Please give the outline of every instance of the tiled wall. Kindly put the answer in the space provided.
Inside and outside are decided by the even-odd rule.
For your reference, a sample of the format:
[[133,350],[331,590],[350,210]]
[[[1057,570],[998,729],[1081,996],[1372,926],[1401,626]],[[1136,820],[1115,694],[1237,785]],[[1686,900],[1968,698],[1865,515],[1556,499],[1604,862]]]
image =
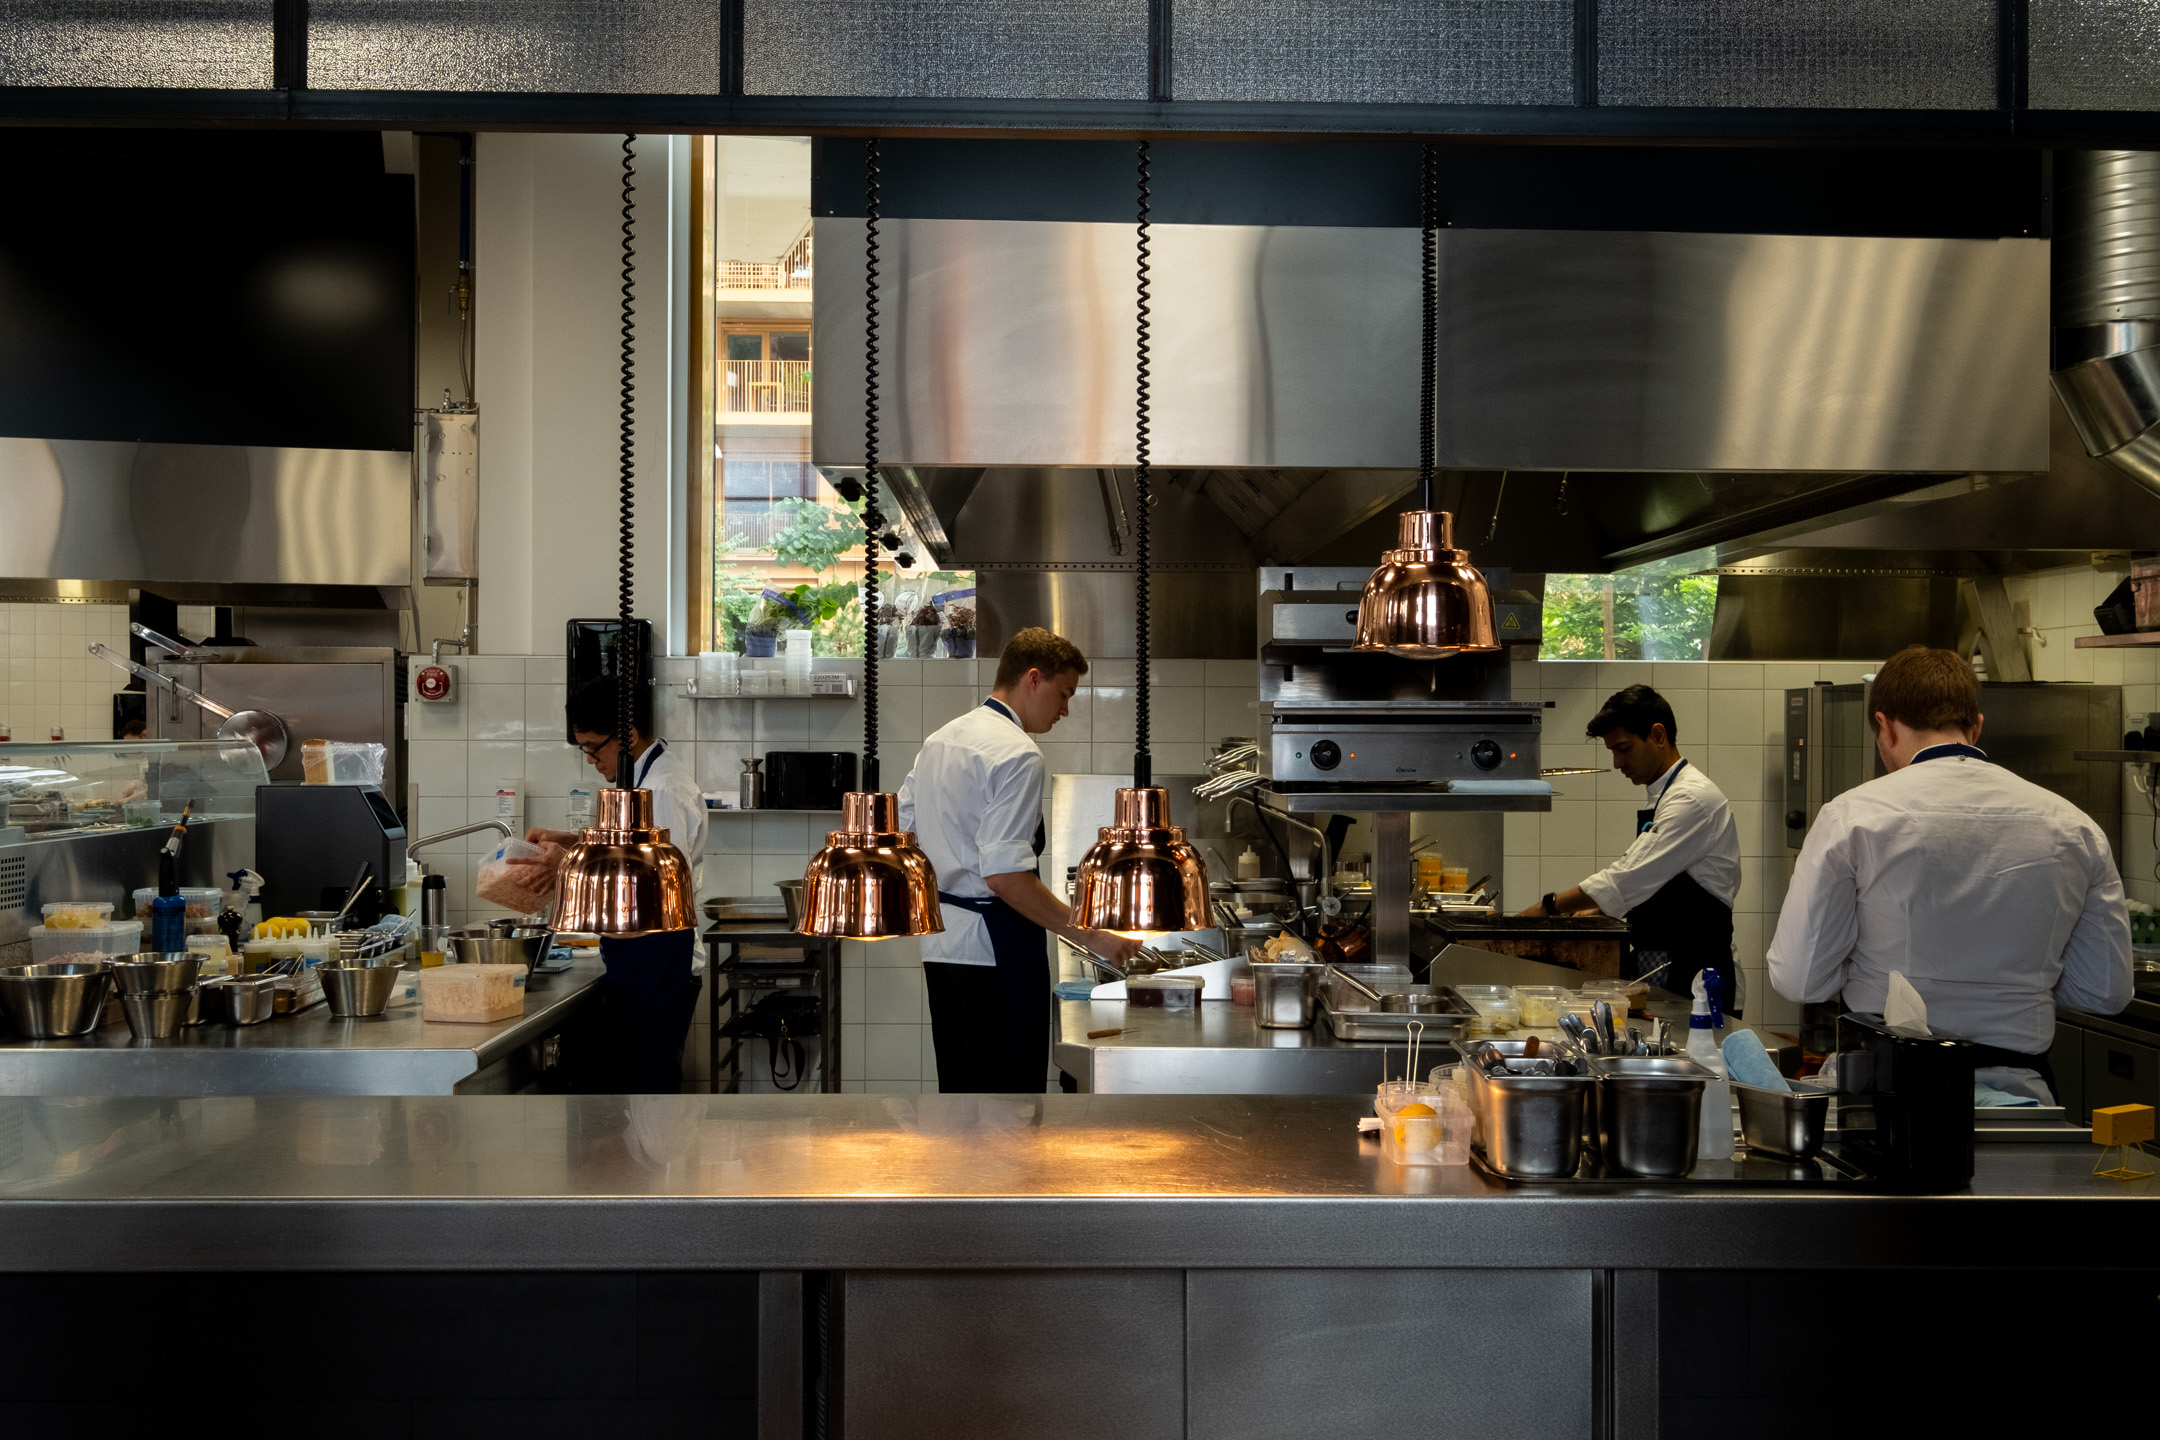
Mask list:
[[0,649],[6,654],[7,686],[0,694],[0,720],[15,741],[47,741],[57,725],[71,741],[112,739],[111,694],[126,687],[126,673],[87,653],[89,644],[99,641],[126,655],[128,612],[125,605],[45,603],[0,603]]
[[[414,829],[422,835],[493,816],[499,779],[522,780],[526,824],[561,827],[572,783],[597,785],[599,777],[563,738],[564,663],[560,658],[480,655],[461,660],[461,699],[452,705],[408,704],[408,775],[419,794]],[[689,699],[682,693],[694,661],[662,659],[656,726],[673,744],[691,744],[702,788],[734,799],[742,760],[774,748],[860,749],[863,721],[861,698]],[[912,1092],[935,1083],[917,944],[897,941],[843,947],[843,1076],[850,1089]],[[1159,772],[1200,772],[1212,737],[1255,734],[1257,675],[1253,661],[1171,660],[1153,665],[1151,749]],[[921,739],[988,696],[995,661],[899,660],[880,665],[880,749],[884,786],[896,791],[911,766]],[[832,821],[817,815],[710,812],[702,895],[774,895],[774,881],[798,877]],[[1134,662],[1096,661],[1069,714],[1041,744],[1050,768],[1061,773],[1118,773],[1130,769]],[[431,867],[449,877],[453,924],[499,913],[473,900],[474,871],[493,841],[484,834],[432,850]],[[695,1076],[705,1074],[706,1037],[702,1007],[688,1047]],[[860,661],[820,660],[815,667],[858,676]],[[764,1046],[751,1047],[762,1072]]]
[[[1739,962],[1746,973],[1751,1020],[1793,1024],[1796,1009],[1769,989],[1762,965],[1790,869],[1782,822],[1783,690],[1821,680],[1850,683],[1876,668],[1871,664],[1524,662],[1513,667],[1514,695],[1555,702],[1545,716],[1545,764],[1596,766],[1604,773],[1560,780],[1551,812],[1504,818],[1504,855],[1459,857],[1499,872],[1508,909],[1579,881],[1626,849],[1643,792],[1611,771],[1603,746],[1583,736],[1583,725],[1607,695],[1628,683],[1652,683],[1674,703],[1682,750],[1721,786],[1734,806],[1741,834],[1743,881],[1734,919]],[[562,738],[563,662],[551,658],[478,656],[464,662],[465,697],[454,707],[410,706],[411,776],[419,787],[421,832],[492,815],[497,777],[523,777],[527,823],[560,826],[573,778],[597,779]],[[687,700],[680,692],[692,662],[664,659],[658,728],[675,742],[693,744],[703,787],[733,797],[741,759],[769,748],[859,747],[862,719],[860,699]],[[849,1089],[907,1092],[936,1084],[917,944],[900,941],[843,947],[844,1082]],[[2125,684],[2125,719],[2160,707],[2160,652],[2075,650],[2074,636],[2098,632],[2089,612],[2120,577],[2078,568],[2010,581],[2020,624],[2036,626],[2048,643],[2027,639],[2038,678]],[[1156,767],[1165,774],[1200,770],[1210,739],[1257,732],[1255,667],[1249,661],[1157,661],[1153,713]],[[993,667],[989,661],[896,661],[881,666],[881,744],[887,788],[897,789],[923,737],[987,695]],[[773,881],[798,876],[829,822],[815,815],[712,813],[704,894],[771,895]],[[1043,748],[1054,772],[1120,773],[1130,765],[1132,662],[1100,661]],[[2131,896],[2160,904],[2151,836],[2152,805],[2125,777],[2123,869]],[[453,919],[487,913],[471,903],[473,865],[486,843],[478,839],[437,865],[452,875]],[[706,1042],[701,1015],[690,1041],[691,1073],[702,1078]],[[859,672],[859,662],[819,661],[819,667]]]

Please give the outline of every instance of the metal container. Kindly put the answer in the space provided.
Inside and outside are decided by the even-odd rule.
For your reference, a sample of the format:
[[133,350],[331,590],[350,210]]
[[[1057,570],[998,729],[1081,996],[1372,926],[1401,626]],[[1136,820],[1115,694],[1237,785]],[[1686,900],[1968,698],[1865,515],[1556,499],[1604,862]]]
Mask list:
[[196,999],[193,987],[186,990],[121,994],[120,1001],[128,1026],[137,1040],[161,1040],[173,1038],[184,1025]]
[[451,963],[468,964],[518,964],[529,970],[546,956],[553,932],[545,926],[522,925],[499,929],[489,926],[462,927],[449,931],[445,960]]
[[1587,1076],[1490,1075],[1474,1063],[1464,1065],[1470,1084],[1477,1143],[1494,1172],[1515,1178],[1558,1179],[1574,1176],[1580,1163],[1585,1111],[1594,1084]]
[[1799,1159],[1810,1159],[1820,1151],[1824,1137],[1831,1091],[1824,1089],[1780,1091],[1734,1083],[1731,1088],[1738,1099],[1744,1143],[1750,1150]]
[[801,922],[804,895],[806,882],[800,878],[774,882],[783,899],[789,929],[797,929]]
[[1401,990],[1385,994],[1381,998],[1381,1007],[1384,1012],[1418,1015],[1437,1015],[1449,1012],[1451,996],[1430,985],[1413,985]]
[[763,796],[764,778],[759,769],[762,763],[761,759],[747,758],[742,761],[743,770],[739,778],[739,809],[747,811],[763,808]]
[[95,1029],[113,981],[109,964],[102,962],[57,962],[13,966],[0,970],[0,1004],[18,1033],[28,1038],[57,1038],[84,1035]]
[[293,917],[308,922],[310,937],[318,937],[333,934],[343,928],[342,912],[331,910],[301,910],[295,912]]
[[110,962],[116,991],[122,996],[188,991],[197,984],[202,958],[198,952],[167,952],[119,957]]
[[1684,1175],[1694,1167],[1698,1154],[1701,1108],[1705,1085],[1715,1077],[1710,1070],[1683,1057],[1596,1057],[1588,1061],[1596,1083],[1596,1128],[1600,1151],[1608,1169],[1638,1175],[1671,1177]]
[[1251,967],[1255,982],[1255,1014],[1257,1023],[1261,1028],[1282,1029],[1307,1029],[1314,1023],[1320,978],[1325,969],[1324,965],[1253,961]]
[[272,1019],[278,979],[272,975],[229,979],[215,991],[224,1006],[224,1018],[231,1024],[243,1026],[256,1024]]
[[381,1016],[396,986],[403,981],[404,972],[401,965],[394,963],[375,964],[365,960],[341,960],[316,967],[325,999],[333,1018],[361,1018]]

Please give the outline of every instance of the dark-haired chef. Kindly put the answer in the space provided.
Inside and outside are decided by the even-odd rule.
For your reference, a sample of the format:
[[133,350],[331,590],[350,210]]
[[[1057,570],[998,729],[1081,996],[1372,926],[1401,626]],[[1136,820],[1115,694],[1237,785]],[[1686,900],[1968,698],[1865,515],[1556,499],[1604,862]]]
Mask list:
[[1670,703],[1650,686],[1632,685],[1612,695],[1585,728],[1589,736],[1604,741],[1615,769],[1646,789],[1647,806],[1637,812],[1636,837],[1623,857],[1567,891],[1548,893],[1520,915],[1600,914],[1627,919],[1631,951],[1622,978],[1634,978],[1665,967],[1651,978],[1661,988],[1687,995],[1697,974],[1708,968],[1720,976],[1724,1009],[1737,1016],[1744,1004],[1732,955],[1732,908],[1742,881],[1738,832],[1728,801],[1716,783],[1678,752],[1676,720]]
[[1973,1041],[1979,1077],[1992,1087],[2052,1103],[2055,1078],[2049,1063],[2057,1004],[2101,1015],[2117,1013],[2134,998],[2131,941],[2122,882],[2103,830],[2070,802],[1992,763],[1981,748],[1981,691],[1970,664],[1952,651],[1913,645],[1884,663],[1869,693],[1871,721],[1886,773],[1829,800],[1806,835],[1766,958],[1770,983],[1786,998],[1809,1004],[1839,996],[1854,1012],[1884,1013],[1893,971],[1903,975],[1925,1004],[1931,1031]]

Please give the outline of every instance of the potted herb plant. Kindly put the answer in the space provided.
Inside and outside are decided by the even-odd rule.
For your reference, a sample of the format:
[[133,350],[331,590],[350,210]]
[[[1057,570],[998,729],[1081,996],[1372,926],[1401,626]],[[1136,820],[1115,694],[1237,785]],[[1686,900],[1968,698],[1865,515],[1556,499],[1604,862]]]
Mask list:
[[936,655],[939,641],[939,618],[934,605],[925,603],[917,609],[908,625],[908,654],[915,658],[931,658]]
[[943,637],[947,658],[972,658],[976,652],[976,612],[974,607],[966,604],[953,604],[946,610]]
[[882,603],[878,606],[876,615],[878,639],[878,652],[881,658],[893,658],[896,654],[900,628],[899,623],[900,616],[898,607],[890,603]]
[[776,654],[778,637],[783,623],[779,608],[769,602],[757,609],[744,628],[744,653],[747,657],[768,658]]

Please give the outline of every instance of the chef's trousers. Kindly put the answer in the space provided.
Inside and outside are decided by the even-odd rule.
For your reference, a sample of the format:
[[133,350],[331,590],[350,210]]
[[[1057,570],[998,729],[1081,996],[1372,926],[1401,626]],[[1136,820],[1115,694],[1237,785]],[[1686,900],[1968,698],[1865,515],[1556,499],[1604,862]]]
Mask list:
[[941,1093],[1043,1093],[1049,1066],[1051,989],[1044,931],[996,896],[983,899],[939,895],[942,902],[971,910],[983,918],[997,962],[989,967],[927,960],[923,965]]

